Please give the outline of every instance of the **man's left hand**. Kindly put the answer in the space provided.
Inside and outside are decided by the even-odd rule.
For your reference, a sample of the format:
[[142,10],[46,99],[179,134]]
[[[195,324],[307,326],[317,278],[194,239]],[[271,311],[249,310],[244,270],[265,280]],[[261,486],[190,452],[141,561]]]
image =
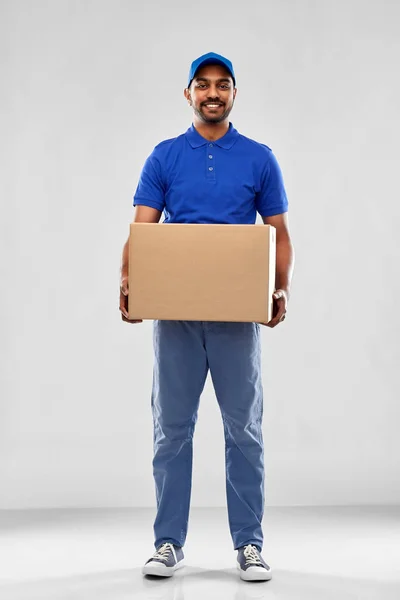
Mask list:
[[260,323],[272,328],[285,320],[286,316],[288,301],[288,292],[283,289],[276,289],[273,295],[273,318],[267,323]]

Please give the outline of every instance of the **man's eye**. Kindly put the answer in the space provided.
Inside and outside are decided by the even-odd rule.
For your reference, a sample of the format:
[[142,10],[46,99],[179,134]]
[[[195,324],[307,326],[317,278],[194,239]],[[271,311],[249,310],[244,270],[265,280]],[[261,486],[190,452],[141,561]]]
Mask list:
[[[230,89],[230,88],[229,84],[221,84],[220,87],[222,87],[224,89]],[[207,87],[207,85],[205,84],[197,84],[197,86],[195,87],[202,88]]]

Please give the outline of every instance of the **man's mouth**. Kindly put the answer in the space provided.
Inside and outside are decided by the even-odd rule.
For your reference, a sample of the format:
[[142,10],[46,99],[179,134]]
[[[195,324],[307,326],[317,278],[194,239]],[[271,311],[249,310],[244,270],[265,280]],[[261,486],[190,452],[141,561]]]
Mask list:
[[219,103],[208,103],[203,105],[210,109],[214,109],[218,108],[223,105]]

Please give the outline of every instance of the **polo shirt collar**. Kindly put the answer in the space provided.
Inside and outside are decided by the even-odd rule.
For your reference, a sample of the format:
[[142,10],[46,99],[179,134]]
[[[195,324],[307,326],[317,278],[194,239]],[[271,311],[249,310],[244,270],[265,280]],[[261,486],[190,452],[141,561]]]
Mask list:
[[192,147],[195,148],[211,143],[216,145],[225,149],[230,149],[239,137],[238,131],[234,128],[232,123],[229,121],[229,128],[227,132],[222,137],[217,140],[211,142],[200,135],[198,131],[195,128],[193,124],[188,129],[185,134],[185,135],[189,142]]

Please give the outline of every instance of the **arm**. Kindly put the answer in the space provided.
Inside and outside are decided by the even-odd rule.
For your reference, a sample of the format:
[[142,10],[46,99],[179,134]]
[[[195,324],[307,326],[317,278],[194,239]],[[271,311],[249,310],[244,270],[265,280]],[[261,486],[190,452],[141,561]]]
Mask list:
[[267,153],[266,159],[263,163],[260,173],[260,188],[256,195],[256,207],[258,212],[262,217],[264,223],[274,226],[276,230],[276,276],[275,287],[285,291],[289,296],[294,257],[294,253],[290,238],[288,220],[288,202],[281,169],[273,152],[269,149]]
[[[275,315],[268,325],[272,327],[279,323],[286,311],[290,295],[290,290],[295,258],[294,250],[290,236],[288,220],[288,213],[286,212],[277,215],[262,217],[264,224],[273,225],[276,229],[276,272],[274,300],[276,301],[276,306],[274,312]],[[280,289],[285,293],[279,292]]]
[[[136,205],[135,210],[133,221],[134,222],[158,223],[161,217],[162,212],[154,208],[148,206],[142,205]],[[121,279],[128,276],[129,250],[129,236],[123,248],[121,264]]]
[[284,290],[289,297],[290,293],[290,289],[294,266],[294,258],[295,260],[294,250],[290,236],[288,220],[288,212],[268,217],[263,217],[264,224],[268,224],[274,226],[276,229],[276,275],[275,288]]
[[[130,323],[141,322],[141,320],[128,320],[128,297],[129,289],[128,284],[129,262],[129,236],[123,248],[120,272],[120,305],[119,307],[121,312],[122,320]],[[163,212],[154,208],[143,205],[136,205],[133,222],[158,223]]]

